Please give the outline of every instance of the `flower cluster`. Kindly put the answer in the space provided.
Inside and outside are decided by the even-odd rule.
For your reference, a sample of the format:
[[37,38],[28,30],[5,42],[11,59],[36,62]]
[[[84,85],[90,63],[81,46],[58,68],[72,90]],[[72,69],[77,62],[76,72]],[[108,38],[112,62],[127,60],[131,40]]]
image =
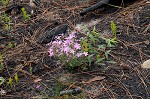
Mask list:
[[72,34],[68,34],[70,35],[66,37],[62,34],[58,36],[55,37],[55,41],[51,42],[48,44],[50,47],[48,53],[49,51],[49,55],[50,57],[54,56],[60,58],[60,60],[63,60],[63,62],[70,62],[70,60],[78,59],[82,57],[88,56],[88,52],[84,52],[81,47],[80,42],[80,40],[77,40],[77,38],[74,32],[70,33]]

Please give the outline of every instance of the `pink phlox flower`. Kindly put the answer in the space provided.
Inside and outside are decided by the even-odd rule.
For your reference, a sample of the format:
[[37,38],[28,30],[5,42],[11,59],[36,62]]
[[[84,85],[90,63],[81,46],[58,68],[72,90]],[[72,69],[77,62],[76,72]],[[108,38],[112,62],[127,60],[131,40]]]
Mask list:
[[62,41],[57,41],[56,45],[59,46],[61,45]]
[[88,54],[88,52],[83,52],[84,56],[87,56]]
[[56,40],[57,41],[53,41],[52,44],[53,45],[55,45],[60,46],[62,42],[60,39],[60,41]]
[[69,39],[68,39],[64,41],[64,46],[70,46],[73,42],[73,40]]
[[73,48],[72,50],[71,48],[70,53],[75,54],[75,50]]
[[76,56],[79,57],[83,54],[81,53],[77,53]]
[[81,57],[82,55],[87,56],[88,54],[88,52],[83,52],[81,53],[77,53],[76,55],[77,57]]
[[60,53],[64,53],[64,47],[62,45],[60,48]]
[[81,48],[80,44],[76,43],[74,45],[75,50],[76,49],[80,49]]
[[68,39],[72,39],[76,37],[74,32],[70,34],[69,35],[69,36],[65,38]]
[[49,52],[49,55],[50,57],[54,55],[53,49],[51,47],[48,52]]
[[54,45],[57,44],[57,41],[54,41],[50,44]]
[[64,47],[64,54],[65,52],[67,56],[69,51],[70,51],[70,47]]

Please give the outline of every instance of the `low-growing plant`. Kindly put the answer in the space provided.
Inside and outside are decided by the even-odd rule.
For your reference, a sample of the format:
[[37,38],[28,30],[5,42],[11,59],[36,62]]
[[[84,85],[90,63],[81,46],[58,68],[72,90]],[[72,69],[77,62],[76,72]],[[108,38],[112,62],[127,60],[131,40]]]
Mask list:
[[31,75],[33,73],[33,69],[30,65],[29,70]]
[[9,1],[10,0],[1,0],[3,7],[6,8],[7,4],[8,6]]
[[14,77],[15,83],[17,84],[19,80],[17,72]]
[[[19,78],[17,72],[14,76],[9,78],[7,83],[8,85],[8,86],[12,87],[13,83],[14,83],[18,84],[19,80]],[[15,80],[14,82],[12,81]],[[13,78],[14,78],[14,79],[13,80]]]
[[2,77],[0,77],[0,86],[4,83],[5,79]]
[[10,77],[8,80],[7,85],[8,83],[8,86],[12,87],[13,81],[14,80]]
[[113,22],[115,21],[111,21],[111,29],[113,36],[112,38],[106,38],[108,39],[104,38],[103,38],[106,42],[108,47],[114,47],[115,44],[116,46],[117,40],[117,28],[115,23]]
[[79,39],[78,41],[74,32],[68,35],[70,36],[66,37],[64,36],[66,35],[62,35],[55,37],[55,41],[52,42],[48,44],[50,46],[49,51],[49,55],[50,57],[54,56],[58,58],[63,66],[65,66],[70,69],[72,69],[78,66],[80,66],[84,63],[86,62],[86,57],[88,56],[88,52],[87,51],[83,51],[81,48],[80,41]]
[[0,23],[3,25],[4,29],[8,30],[12,29],[12,24],[10,19],[6,13],[4,13],[0,18]]
[[12,48],[13,46],[12,42],[9,42],[8,45],[9,48]]
[[11,48],[15,48],[17,44],[16,42],[10,42],[12,41],[8,42],[8,47]]
[[117,41],[116,37],[112,38],[106,38],[102,37],[102,39],[104,39],[106,43],[107,47],[114,47],[116,45]]
[[29,19],[30,19],[30,15],[28,14],[27,13],[25,8],[24,7],[20,10],[22,10],[23,17],[25,21]]
[[[85,46],[85,45],[86,44],[89,44],[87,45],[86,46],[88,46],[88,50],[89,55],[88,58],[88,59],[91,66],[91,61],[95,61],[96,64],[102,65],[104,60],[110,62],[108,61],[112,61],[108,59],[110,58],[108,58],[111,51],[109,48],[114,47],[115,47],[115,46],[117,42],[117,36],[116,34],[117,32],[115,23],[112,20],[111,23],[111,28],[113,36],[112,38],[107,38],[100,36],[95,27],[94,27],[92,31],[88,30],[88,34],[87,32],[88,36],[83,38],[86,39],[86,40],[85,39],[83,44],[82,42],[82,46]],[[83,47],[85,51],[86,48],[87,50],[87,48]],[[85,42],[86,41],[87,42],[86,43]]]
[[115,21],[111,21],[111,28],[114,38],[116,38],[117,34],[116,36],[117,30],[117,28],[115,23],[113,22]]
[[[92,31],[88,30],[88,36],[83,38],[81,42],[81,43],[83,50],[86,50],[89,54],[88,58],[89,66],[90,66],[92,61],[95,61],[93,62],[100,65],[105,58],[103,54],[102,56],[103,51],[102,53],[102,49],[104,52],[106,48],[105,43],[104,45],[102,40],[104,40],[100,38],[102,37],[100,37],[98,31],[97,33],[95,26]],[[87,46],[89,47],[85,47],[85,45]]]
[[[93,62],[96,64],[101,65],[105,63],[107,61],[112,61],[108,58],[111,51],[111,49],[110,48],[115,46],[117,42],[116,31],[116,26],[113,21],[112,23],[111,21],[111,26],[113,37],[111,38],[107,38],[99,36],[99,34],[96,29],[95,26],[92,31],[88,30],[87,35],[83,37],[77,38],[76,33],[72,32],[74,33],[69,34],[69,36],[67,37],[64,35],[62,35],[55,37],[55,41],[52,41],[52,42],[48,44],[50,46],[49,51],[49,56],[51,57],[53,56],[58,58],[63,66],[67,66],[70,69],[72,69],[77,66],[81,66],[83,70],[84,69],[87,69],[87,66],[90,66],[92,65],[92,61]],[[88,65],[87,64],[88,62]]]

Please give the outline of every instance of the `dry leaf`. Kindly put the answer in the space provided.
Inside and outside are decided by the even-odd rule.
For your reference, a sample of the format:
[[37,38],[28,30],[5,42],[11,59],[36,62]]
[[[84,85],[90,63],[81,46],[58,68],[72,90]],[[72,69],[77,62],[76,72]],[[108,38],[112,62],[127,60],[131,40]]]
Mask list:
[[35,83],[39,82],[43,79],[38,78],[34,80]]
[[141,67],[147,69],[145,68],[150,68],[150,59],[148,60],[146,60],[141,66]]
[[106,77],[99,76],[97,76],[92,79],[85,82],[86,81],[81,82],[84,84],[88,84],[95,81],[99,81],[104,79]]

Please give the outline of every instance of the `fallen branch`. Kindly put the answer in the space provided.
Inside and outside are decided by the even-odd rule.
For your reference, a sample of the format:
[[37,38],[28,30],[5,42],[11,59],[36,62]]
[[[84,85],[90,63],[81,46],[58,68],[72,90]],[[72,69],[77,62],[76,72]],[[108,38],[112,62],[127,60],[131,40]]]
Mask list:
[[81,16],[83,16],[88,13],[92,11],[97,9],[102,6],[109,3],[110,0],[103,0],[87,8],[80,13]]

